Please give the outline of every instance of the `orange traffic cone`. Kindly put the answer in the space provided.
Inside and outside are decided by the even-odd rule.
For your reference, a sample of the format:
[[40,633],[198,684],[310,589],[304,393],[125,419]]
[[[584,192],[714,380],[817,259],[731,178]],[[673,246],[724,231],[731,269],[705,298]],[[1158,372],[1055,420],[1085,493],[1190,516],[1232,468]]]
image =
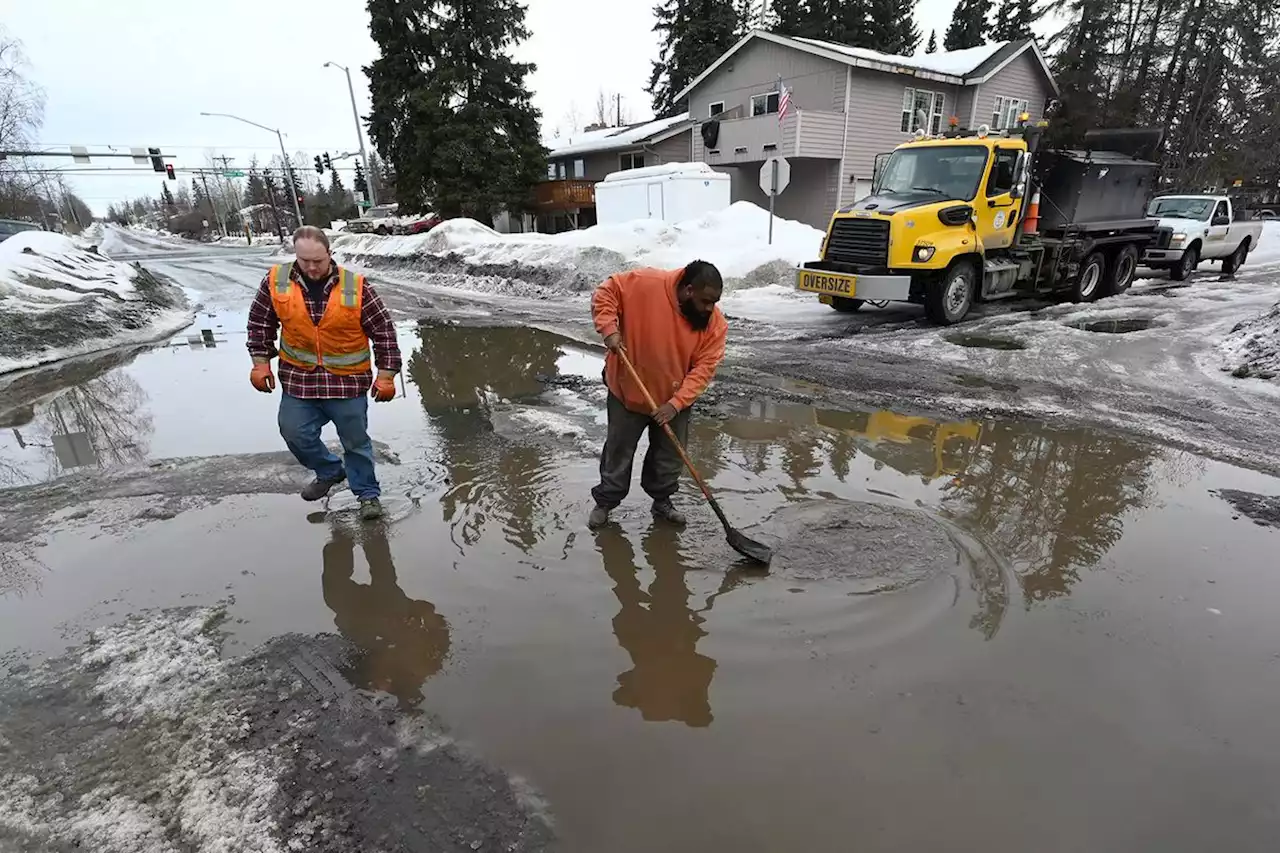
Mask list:
[[1039,209],[1040,201],[1040,193],[1037,187],[1031,196],[1024,216],[1023,229],[1023,234],[1032,235],[1038,233],[1038,225],[1040,217]]

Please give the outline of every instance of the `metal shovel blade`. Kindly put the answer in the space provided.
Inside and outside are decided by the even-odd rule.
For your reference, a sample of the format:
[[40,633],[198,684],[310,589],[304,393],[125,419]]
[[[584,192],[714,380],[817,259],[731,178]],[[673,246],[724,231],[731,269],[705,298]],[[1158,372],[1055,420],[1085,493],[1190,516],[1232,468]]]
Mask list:
[[749,538],[736,529],[729,528],[727,532],[727,542],[736,551],[748,559],[763,566],[769,566],[772,556],[772,550],[761,543]]

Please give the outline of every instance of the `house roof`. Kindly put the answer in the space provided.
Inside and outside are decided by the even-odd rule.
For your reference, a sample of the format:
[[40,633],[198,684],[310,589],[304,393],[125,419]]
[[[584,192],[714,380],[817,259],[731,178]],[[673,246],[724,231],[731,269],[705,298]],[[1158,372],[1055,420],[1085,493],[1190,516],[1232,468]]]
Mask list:
[[1019,56],[1030,50],[1053,90],[1058,91],[1047,61],[1033,39],[993,43],[958,51],[943,51],[906,57],[814,39],[792,38],[758,30],[747,34],[675,96],[682,100],[736,53],[754,40],[762,40],[852,66],[880,72],[904,74],[957,85],[972,85],[985,82]]
[[551,140],[548,146],[552,158],[633,148],[644,144],[660,142],[689,128],[693,124],[686,114],[670,118],[658,119],[627,126],[606,128],[575,134],[562,144],[554,145],[559,140]]

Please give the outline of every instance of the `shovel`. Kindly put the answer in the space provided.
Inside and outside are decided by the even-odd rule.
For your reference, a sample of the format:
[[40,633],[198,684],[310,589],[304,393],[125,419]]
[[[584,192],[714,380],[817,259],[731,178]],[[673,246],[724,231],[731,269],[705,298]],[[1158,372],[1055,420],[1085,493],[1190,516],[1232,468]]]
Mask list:
[[[751,539],[732,527],[669,424],[663,424],[662,428],[678,452],[687,468],[714,512],[724,527],[728,544],[737,552],[753,562],[766,566],[770,565],[772,554],[771,549],[761,543]],[[636,371],[625,350],[619,348],[616,352],[632,379],[641,390],[647,403],[656,414],[659,407]]]

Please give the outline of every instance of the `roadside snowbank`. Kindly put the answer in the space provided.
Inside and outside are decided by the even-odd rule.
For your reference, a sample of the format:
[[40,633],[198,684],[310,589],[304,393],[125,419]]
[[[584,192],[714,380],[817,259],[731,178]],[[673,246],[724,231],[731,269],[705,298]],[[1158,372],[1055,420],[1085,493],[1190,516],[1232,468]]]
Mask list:
[[147,272],[80,248],[66,236],[47,232],[22,232],[0,243],[0,373],[11,371],[115,346],[140,343],[175,331],[191,321],[184,297],[174,286],[163,283]]
[[1246,264],[1253,265],[1280,263],[1280,220],[1268,220],[1263,222],[1263,230],[1258,247],[1249,254]]
[[1276,303],[1269,312],[1241,322],[1217,345],[1222,358],[1223,370],[1229,371],[1237,378],[1273,379],[1280,375],[1280,303]]
[[731,289],[789,282],[793,265],[818,256],[823,232],[801,223],[774,217],[773,243],[768,243],[769,213],[750,202],[739,202],[723,210],[675,225],[648,219],[557,234],[502,234],[471,219],[448,220],[426,234],[405,236],[341,235],[332,246],[339,261],[372,267],[395,267],[423,273],[518,279],[540,285],[553,293],[585,291],[620,269],[644,266],[675,268],[699,258],[717,265]]
[[112,258],[120,258],[160,251],[172,251],[183,247],[184,242],[181,238],[135,227],[124,228],[119,226],[107,225],[99,243],[99,251]]

